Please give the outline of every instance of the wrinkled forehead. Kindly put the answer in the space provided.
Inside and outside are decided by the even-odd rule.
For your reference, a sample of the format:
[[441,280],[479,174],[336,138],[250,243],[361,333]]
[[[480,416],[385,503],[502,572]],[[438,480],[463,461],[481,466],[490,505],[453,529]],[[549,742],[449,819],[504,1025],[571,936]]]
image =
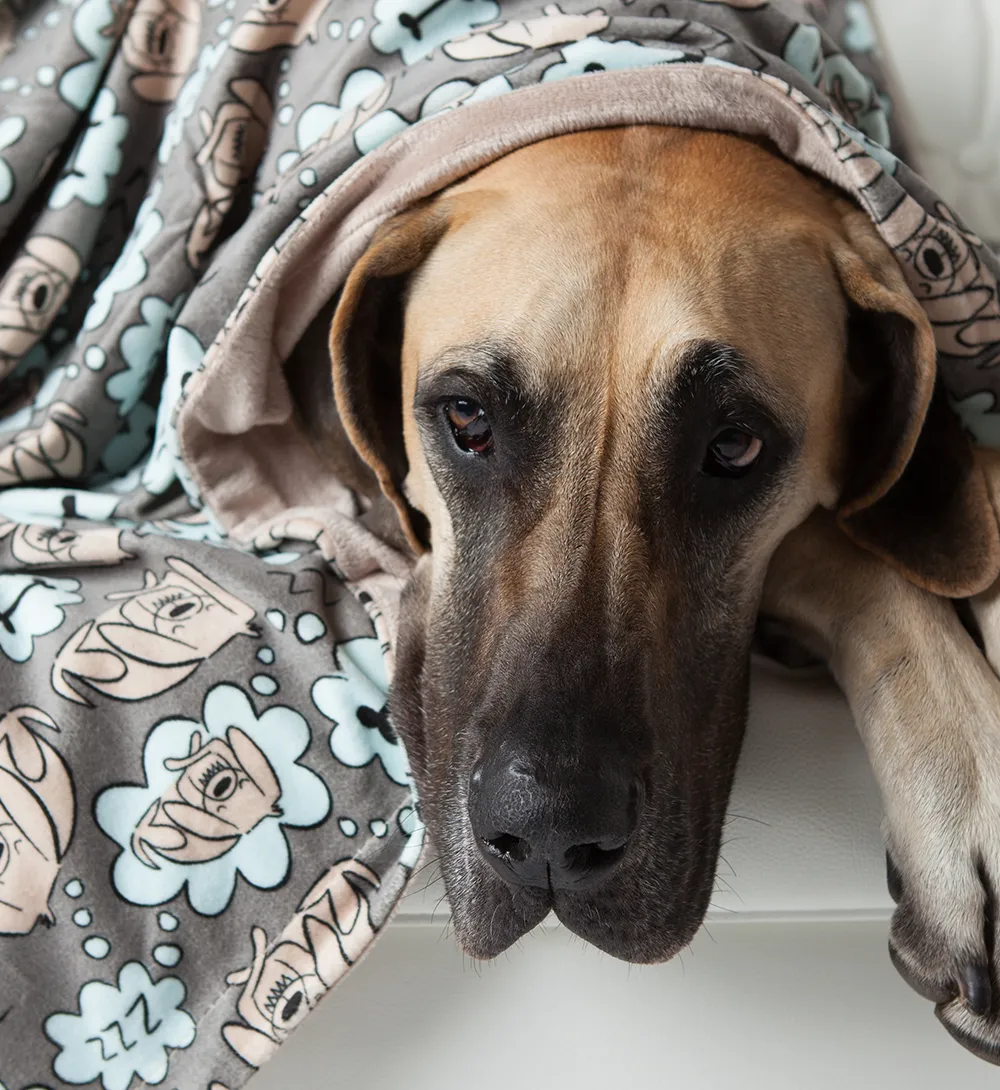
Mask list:
[[603,379],[627,387],[667,384],[690,354],[691,345],[708,342],[732,349],[732,358],[783,388],[804,390],[827,365],[835,366],[842,353],[844,302],[816,223],[797,217],[766,215],[753,205],[742,210],[729,201],[701,204],[680,193],[659,203],[648,193],[642,198],[583,180],[576,188],[526,184],[478,193],[472,213],[458,219],[411,281],[407,299],[404,363],[413,385],[416,371],[426,377],[454,366],[457,356],[472,369],[490,372],[505,355],[517,357],[520,380],[537,386]]

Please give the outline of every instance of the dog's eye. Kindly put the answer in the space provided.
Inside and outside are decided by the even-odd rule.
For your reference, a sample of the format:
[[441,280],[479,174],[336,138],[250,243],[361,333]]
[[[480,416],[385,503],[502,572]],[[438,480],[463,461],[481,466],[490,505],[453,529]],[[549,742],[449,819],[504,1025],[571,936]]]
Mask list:
[[483,409],[478,403],[467,399],[456,399],[445,403],[444,410],[457,446],[463,451],[480,455],[488,453],[493,444],[492,429]]
[[725,427],[715,434],[709,445],[703,467],[703,472],[715,476],[739,477],[749,471],[758,460],[763,450],[763,442],[759,437],[741,428],[733,427]]

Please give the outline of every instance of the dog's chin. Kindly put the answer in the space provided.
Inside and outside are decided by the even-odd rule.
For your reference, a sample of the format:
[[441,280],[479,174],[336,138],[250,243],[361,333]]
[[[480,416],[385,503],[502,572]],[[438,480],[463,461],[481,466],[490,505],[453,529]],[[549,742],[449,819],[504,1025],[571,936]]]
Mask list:
[[551,911],[569,931],[603,952],[634,965],[667,962],[691,942],[703,922],[713,886],[714,860],[679,872],[665,861],[660,874],[673,874],[670,882],[655,880],[639,860],[625,866],[600,887],[583,895],[559,890],[509,886],[479,857],[474,844],[462,838],[452,848],[441,851],[441,869],[451,909],[455,936],[465,954],[484,961],[497,957],[544,920]]
[[707,896],[704,904],[646,906],[646,912],[639,918],[623,915],[619,906],[621,901],[628,899],[628,888],[600,890],[589,896],[558,894],[555,899],[554,910],[557,917],[566,928],[601,951],[617,959],[633,964],[656,964],[668,961],[689,945],[701,926],[707,907]]
[[463,951],[470,956],[482,960],[490,960],[500,955],[540,923],[552,909],[552,896],[549,890],[531,888],[513,889],[488,872],[468,877],[457,885],[449,879],[447,867],[442,867],[451,910],[455,936]]

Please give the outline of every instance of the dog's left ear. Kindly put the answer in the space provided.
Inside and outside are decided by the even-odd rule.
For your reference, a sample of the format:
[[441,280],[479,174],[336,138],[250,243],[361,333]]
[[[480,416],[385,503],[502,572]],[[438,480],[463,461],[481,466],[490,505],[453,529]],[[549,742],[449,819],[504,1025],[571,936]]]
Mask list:
[[847,455],[838,515],[839,524],[852,540],[890,564],[912,582],[941,597],[964,598],[984,590],[1000,578],[1000,529],[982,468],[937,376],[935,340],[931,324],[909,287],[889,247],[879,238],[868,215],[843,203],[842,236],[830,245],[833,262],[849,302],[848,337],[848,412]]
[[334,397],[342,425],[355,450],[376,476],[382,491],[395,508],[408,542],[418,555],[426,549],[428,540],[427,520],[407,502],[403,488],[408,467],[404,443],[401,368],[405,286],[408,275],[419,267],[446,231],[450,221],[449,206],[444,200],[416,207],[383,224],[347,279],[334,315],[330,336]]

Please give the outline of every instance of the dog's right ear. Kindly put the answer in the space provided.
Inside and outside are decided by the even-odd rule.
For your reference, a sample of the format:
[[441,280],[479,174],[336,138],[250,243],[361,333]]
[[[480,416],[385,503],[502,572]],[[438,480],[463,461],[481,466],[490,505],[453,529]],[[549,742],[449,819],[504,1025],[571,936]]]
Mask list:
[[855,543],[878,556],[914,583],[940,597],[965,598],[985,590],[1000,577],[1000,530],[997,513],[982,467],[938,377],[934,336],[929,319],[908,287],[893,254],[877,234],[868,216],[851,206],[842,218],[844,236],[832,248],[834,265],[849,303],[847,356],[857,395],[850,416],[848,463],[838,511],[838,524]]
[[404,443],[401,362],[404,321],[404,291],[408,275],[420,266],[446,231],[450,221],[447,203],[438,201],[416,207],[383,224],[347,279],[333,318],[330,336],[334,397],[341,422],[355,450],[376,475],[382,491],[394,506],[409,543],[418,555],[428,547],[427,519],[407,502],[403,488],[408,468]]

